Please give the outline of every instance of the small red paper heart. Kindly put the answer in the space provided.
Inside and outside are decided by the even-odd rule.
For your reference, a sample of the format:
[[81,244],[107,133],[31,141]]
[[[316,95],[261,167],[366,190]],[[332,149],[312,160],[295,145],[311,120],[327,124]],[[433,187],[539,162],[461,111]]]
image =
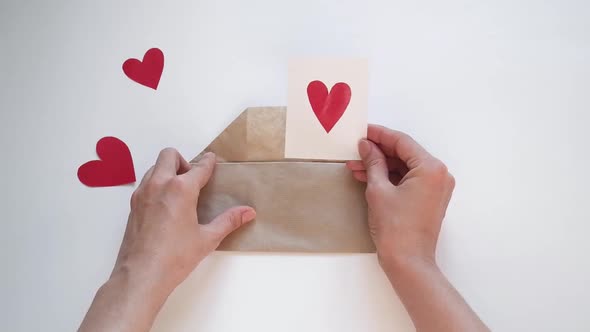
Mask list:
[[329,93],[327,87],[323,82],[317,80],[309,83],[307,90],[308,98],[314,113],[327,133],[329,133],[342,116],[344,113],[351,99],[351,90],[348,84],[341,82],[335,84],[331,89]]
[[100,160],[96,160],[90,161],[80,166],[77,174],[80,181],[84,184],[90,187],[104,187],[121,185],[125,184],[134,183],[136,180],[132,157],[129,149],[125,143],[117,138],[113,137],[103,137],[96,143],[96,151]]
[[142,61],[134,58],[130,58],[124,62],[122,68],[127,77],[140,84],[156,90],[158,86],[163,70],[164,64],[164,56],[162,51],[157,48],[150,48],[145,54]]

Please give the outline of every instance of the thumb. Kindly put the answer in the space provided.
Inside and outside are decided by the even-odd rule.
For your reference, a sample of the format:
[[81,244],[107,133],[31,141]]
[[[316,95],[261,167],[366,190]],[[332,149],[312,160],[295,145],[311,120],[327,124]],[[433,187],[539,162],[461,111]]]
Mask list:
[[244,224],[254,220],[256,216],[256,212],[253,208],[246,206],[240,206],[236,207],[233,207],[225,211],[212,220],[210,223],[204,226],[213,236],[216,242],[221,242],[224,238]]
[[366,170],[367,176],[367,181],[368,185],[379,183],[385,181],[389,181],[389,172],[385,156],[379,147],[369,140],[361,139],[358,146],[360,155]]

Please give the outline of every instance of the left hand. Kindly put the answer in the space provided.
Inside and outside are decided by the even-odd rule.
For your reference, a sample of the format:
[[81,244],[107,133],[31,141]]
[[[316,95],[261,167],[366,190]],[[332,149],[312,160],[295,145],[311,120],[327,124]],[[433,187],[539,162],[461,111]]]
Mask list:
[[254,219],[256,215],[253,208],[246,206],[241,206],[230,208],[205,226],[198,223],[197,206],[200,190],[206,185],[212,174],[216,159],[214,153],[207,153],[195,164],[190,164],[174,149],[168,148],[161,151],[155,164],[145,175],[137,189],[131,197],[131,209],[125,234],[113,272],[115,274],[123,270],[131,271],[149,281],[167,297],[194,269],[210,252],[214,251],[225,237],[245,223]]
[[215,249],[228,234],[255,218],[256,212],[249,206],[240,206],[231,208],[217,217],[207,225],[198,225],[197,206],[200,190],[205,186],[212,174],[215,164],[215,155],[211,153],[205,154],[197,164],[190,165],[175,149],[168,148],[162,150],[154,166],[147,172],[131,198],[131,209],[124,237],[114,269],[109,279],[98,291],[78,331],[149,331],[157,314],[171,292],[189,275],[202,259]]

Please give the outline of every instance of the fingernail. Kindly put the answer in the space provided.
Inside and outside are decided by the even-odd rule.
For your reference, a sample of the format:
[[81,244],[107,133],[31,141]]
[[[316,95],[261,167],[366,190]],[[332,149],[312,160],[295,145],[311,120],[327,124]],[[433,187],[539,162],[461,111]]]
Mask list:
[[256,216],[256,213],[254,209],[249,209],[244,212],[241,214],[242,222],[248,222],[254,220]]
[[361,139],[358,145],[359,153],[362,159],[364,159],[369,156],[372,147],[368,140],[364,139]]
[[212,152],[207,152],[203,154],[196,160],[196,162],[200,162],[200,161],[208,159],[212,159],[216,160],[216,157],[214,153]]

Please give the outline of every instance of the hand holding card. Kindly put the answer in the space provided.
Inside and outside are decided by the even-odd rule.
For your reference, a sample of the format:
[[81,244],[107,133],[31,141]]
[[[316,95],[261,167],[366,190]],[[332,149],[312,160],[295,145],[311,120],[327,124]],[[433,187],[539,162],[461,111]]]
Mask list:
[[368,105],[368,64],[366,60],[356,59],[349,60],[337,59],[323,59],[319,60],[295,60],[289,63],[288,106],[286,125],[285,158],[332,160],[342,160],[359,159],[357,148],[358,141],[362,138],[366,137]]

